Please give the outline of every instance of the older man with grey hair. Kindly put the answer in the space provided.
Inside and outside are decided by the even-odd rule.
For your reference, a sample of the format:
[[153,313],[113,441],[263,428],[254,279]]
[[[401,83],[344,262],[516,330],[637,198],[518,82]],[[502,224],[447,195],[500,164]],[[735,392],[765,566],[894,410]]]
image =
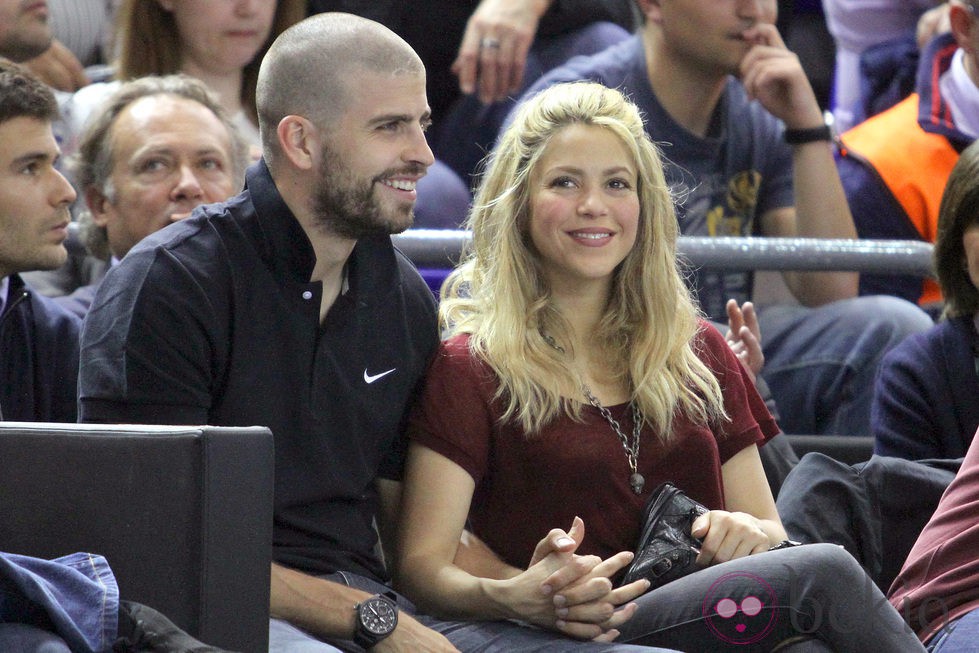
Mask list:
[[188,217],[198,205],[225,200],[240,188],[248,158],[247,145],[212,93],[199,80],[183,75],[139,78],[122,84],[104,103],[85,126],[70,164],[74,182],[87,203],[77,218],[79,236],[90,256],[69,261],[81,270],[74,272],[63,270],[48,275],[89,277],[90,282],[54,300],[83,318],[109,265],[123,257],[140,240],[175,221]]

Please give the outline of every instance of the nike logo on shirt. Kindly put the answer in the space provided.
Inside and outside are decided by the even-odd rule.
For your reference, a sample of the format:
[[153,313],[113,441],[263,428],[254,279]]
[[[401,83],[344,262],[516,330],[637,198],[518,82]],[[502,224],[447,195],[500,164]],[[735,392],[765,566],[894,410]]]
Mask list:
[[374,375],[370,375],[365,367],[363,378],[365,383],[371,384],[383,377],[387,375],[396,371],[396,367],[383,372]]

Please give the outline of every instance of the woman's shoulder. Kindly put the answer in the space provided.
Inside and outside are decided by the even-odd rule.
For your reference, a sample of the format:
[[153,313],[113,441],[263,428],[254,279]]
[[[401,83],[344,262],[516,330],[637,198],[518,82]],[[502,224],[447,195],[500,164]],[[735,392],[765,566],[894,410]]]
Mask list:
[[724,336],[715,325],[704,319],[698,319],[697,330],[693,338],[692,343],[694,350],[704,363],[714,370],[719,366],[723,368],[727,367],[726,354],[730,349]]
[[472,347],[472,335],[468,333],[459,333],[442,340],[432,364],[432,373],[441,376],[459,381],[463,379],[477,379],[482,383],[496,378],[489,365]]
[[457,333],[441,341],[439,349],[439,354],[451,357],[461,357],[470,358],[470,346],[471,334],[467,333]]

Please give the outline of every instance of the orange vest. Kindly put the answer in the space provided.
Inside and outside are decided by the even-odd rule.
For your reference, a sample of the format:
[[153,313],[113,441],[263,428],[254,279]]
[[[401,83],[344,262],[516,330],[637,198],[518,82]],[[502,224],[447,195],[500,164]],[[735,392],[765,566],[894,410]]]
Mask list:
[[[944,136],[924,131],[918,123],[919,94],[913,94],[895,106],[848,130],[841,137],[845,149],[874,168],[924,240],[931,243],[935,242],[940,201],[949,175],[960,155]],[[925,278],[924,289],[918,303],[925,304],[941,301],[942,296],[936,281]]]

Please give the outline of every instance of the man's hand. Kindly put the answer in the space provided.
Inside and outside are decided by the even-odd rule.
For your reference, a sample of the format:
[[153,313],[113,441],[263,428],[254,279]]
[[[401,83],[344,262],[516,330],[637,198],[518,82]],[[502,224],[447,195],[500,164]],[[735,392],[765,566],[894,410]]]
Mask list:
[[761,336],[757,316],[752,302],[745,302],[740,308],[734,299],[729,299],[726,305],[726,309],[729,320],[728,327],[725,337],[730,347],[753,382],[764,366],[764,356],[761,346]]
[[485,103],[497,102],[521,89],[528,52],[535,37],[539,20],[553,0],[482,0],[469,19],[457,57],[450,68],[459,78],[460,90],[466,94],[478,93],[479,99]]
[[758,23],[743,32],[742,37],[753,45],[740,63],[741,80],[749,96],[759,101],[764,108],[776,117],[782,120],[788,129],[801,129],[817,127],[823,124],[822,114],[814,92],[796,54],[787,48],[774,25],[767,23]]
[[60,91],[73,92],[90,83],[81,64],[71,51],[57,40],[53,40],[50,47],[39,56],[27,61],[22,64],[49,86]]

